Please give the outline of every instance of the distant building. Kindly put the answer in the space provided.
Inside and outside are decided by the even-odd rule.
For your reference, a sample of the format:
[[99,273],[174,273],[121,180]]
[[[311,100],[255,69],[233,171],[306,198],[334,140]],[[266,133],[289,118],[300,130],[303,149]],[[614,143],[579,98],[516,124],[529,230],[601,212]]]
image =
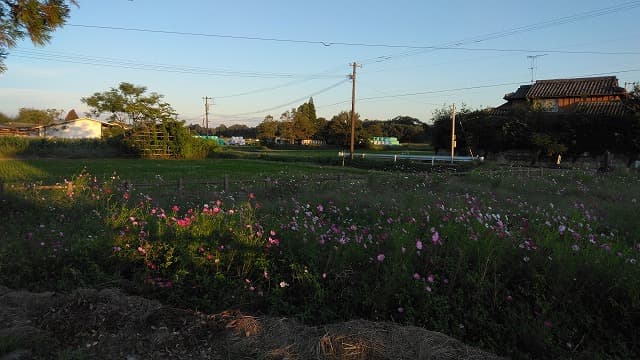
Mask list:
[[299,141],[301,145],[310,146],[314,146],[325,145],[326,143],[326,141],[325,140],[317,139],[304,139]]
[[373,137],[373,138],[369,140],[371,144],[376,145],[388,145],[386,146],[393,145],[401,145],[396,137]]
[[241,136],[232,136],[227,142],[228,145],[235,145],[242,146],[246,145],[245,139]]
[[615,115],[621,115],[629,110],[624,103],[627,93],[625,89],[619,86],[618,79],[614,76],[601,77],[575,78],[564,79],[540,80],[530,85],[522,85],[514,92],[504,95],[506,103],[494,109],[498,112],[512,110],[535,110],[547,112],[574,112]]

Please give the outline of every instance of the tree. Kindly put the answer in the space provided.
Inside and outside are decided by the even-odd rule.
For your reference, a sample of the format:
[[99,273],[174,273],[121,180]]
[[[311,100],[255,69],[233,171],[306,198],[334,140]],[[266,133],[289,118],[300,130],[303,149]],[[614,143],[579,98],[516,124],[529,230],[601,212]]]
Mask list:
[[6,71],[4,60],[8,54],[9,49],[15,47],[18,41],[28,36],[35,45],[44,45],[50,41],[52,32],[64,25],[69,16],[70,10],[70,5],[77,5],[77,0],[0,0],[0,73]]
[[0,113],[0,124],[3,123],[7,123],[13,121],[13,119],[5,114],[1,112]]
[[175,110],[167,103],[162,101],[164,96],[154,92],[145,95],[147,88],[143,86],[137,86],[126,82],[122,82],[117,89],[113,88],[107,91],[100,93],[96,92],[90,97],[81,98],[81,101],[90,107],[90,113],[94,116],[98,117],[103,113],[111,113],[110,118],[112,121],[124,122],[135,125],[146,122],[152,122],[156,123],[166,120],[172,120],[176,115]]
[[[450,149],[451,143],[451,114],[452,110],[451,107],[445,104],[442,108],[436,109],[433,112],[432,123],[433,121],[432,132],[432,145],[436,154],[437,154],[440,149]],[[456,131],[459,135],[461,130],[459,119],[470,113],[472,111],[463,103],[456,111],[456,116],[458,119],[456,122]],[[461,141],[460,137],[458,137],[457,144],[458,149],[463,148]]]
[[634,83],[634,86],[632,90],[628,93],[627,102],[630,107],[637,113],[639,113],[640,111],[640,84],[638,83]]
[[[328,124],[328,131],[327,143],[345,146],[350,145],[351,123],[351,113],[347,111],[343,111],[332,117]],[[355,119],[356,138],[360,139],[362,131],[362,122],[358,113],[355,113]]]
[[272,115],[267,115],[262,122],[258,125],[257,130],[257,137],[262,141],[272,141],[276,137],[276,133],[278,125],[274,119]]
[[317,116],[313,98],[311,97],[308,102],[303,104],[298,107],[296,115],[299,116],[300,120],[305,127],[307,134],[306,139],[315,136],[322,128],[325,124],[323,123],[322,118],[318,120]]
[[63,110],[51,109],[42,110],[30,108],[21,108],[18,115],[16,119],[17,122],[32,124],[44,125],[48,125],[52,123],[60,120],[62,115],[64,112]]

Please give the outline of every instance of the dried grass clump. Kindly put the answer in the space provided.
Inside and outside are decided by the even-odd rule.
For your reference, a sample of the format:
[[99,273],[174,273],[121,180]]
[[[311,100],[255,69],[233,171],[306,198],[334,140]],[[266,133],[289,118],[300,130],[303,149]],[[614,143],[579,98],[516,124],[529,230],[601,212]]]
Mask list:
[[344,336],[343,335],[333,336],[326,334],[320,338],[318,345],[320,354],[327,359],[336,360],[353,360],[384,359],[384,346],[381,342],[372,340],[368,338],[348,335]]

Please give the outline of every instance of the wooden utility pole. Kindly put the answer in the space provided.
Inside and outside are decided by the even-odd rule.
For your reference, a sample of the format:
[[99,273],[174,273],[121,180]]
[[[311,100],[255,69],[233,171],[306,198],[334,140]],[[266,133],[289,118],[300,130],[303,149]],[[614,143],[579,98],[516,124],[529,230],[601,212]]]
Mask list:
[[357,67],[362,67],[355,62],[349,65],[353,67],[352,74],[350,77],[352,81],[352,96],[351,119],[351,126],[350,149],[350,156],[353,161],[354,155],[355,130],[355,100],[356,88],[355,89],[356,82],[356,71]]
[[452,122],[451,141],[451,161],[453,164],[454,158],[454,153],[456,145],[455,125],[456,109],[455,104],[452,105],[451,118]]
[[205,100],[205,125],[207,137],[209,134],[209,123],[208,119],[209,111],[209,104],[208,100],[212,100],[212,98],[206,96],[202,98]]

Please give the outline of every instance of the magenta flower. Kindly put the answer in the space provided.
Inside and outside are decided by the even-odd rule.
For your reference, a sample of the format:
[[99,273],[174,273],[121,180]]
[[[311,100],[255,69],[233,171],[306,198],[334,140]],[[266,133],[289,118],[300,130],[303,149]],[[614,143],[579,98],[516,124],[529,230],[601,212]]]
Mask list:
[[413,279],[415,280],[419,280],[421,278],[420,274],[416,272],[416,273],[413,274]]
[[377,261],[382,262],[384,261],[385,257],[385,255],[381,253],[382,254],[377,255]]
[[435,278],[433,274],[429,274],[427,278],[427,281],[431,283],[433,283]]
[[172,210],[173,212],[177,212],[179,211],[179,207],[177,205],[173,205]]
[[423,243],[419,240],[417,240],[416,243],[416,247],[418,250],[422,250],[423,248]]

